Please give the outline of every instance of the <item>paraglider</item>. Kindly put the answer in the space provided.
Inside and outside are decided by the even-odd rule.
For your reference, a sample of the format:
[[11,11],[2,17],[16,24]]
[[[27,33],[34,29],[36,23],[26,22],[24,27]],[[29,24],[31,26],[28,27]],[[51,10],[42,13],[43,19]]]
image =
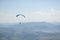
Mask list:
[[21,16],[25,17],[24,18],[26,17],[22,14],[17,14],[16,17]]
[[[21,17],[25,18],[25,15],[21,14],[17,14],[16,17],[23,16]],[[21,22],[18,23],[21,24]]]

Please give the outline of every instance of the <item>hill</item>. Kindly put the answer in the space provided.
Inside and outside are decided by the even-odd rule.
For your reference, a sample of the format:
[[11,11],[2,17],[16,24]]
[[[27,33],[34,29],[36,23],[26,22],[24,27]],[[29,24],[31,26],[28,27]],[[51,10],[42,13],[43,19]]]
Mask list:
[[60,40],[60,30],[59,32],[60,28],[60,23],[55,23],[41,22],[31,22],[29,23],[16,24],[0,24],[0,40]]

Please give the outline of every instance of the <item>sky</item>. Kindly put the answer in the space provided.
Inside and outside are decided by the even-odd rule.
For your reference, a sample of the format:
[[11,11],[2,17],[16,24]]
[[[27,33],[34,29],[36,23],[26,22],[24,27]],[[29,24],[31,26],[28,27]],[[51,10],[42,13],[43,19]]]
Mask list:
[[[23,22],[43,22],[41,21],[48,22],[60,22],[60,0],[0,0],[0,23],[10,23]],[[22,14],[26,16],[25,18],[21,17],[18,17],[17,19],[16,15],[18,14]]]

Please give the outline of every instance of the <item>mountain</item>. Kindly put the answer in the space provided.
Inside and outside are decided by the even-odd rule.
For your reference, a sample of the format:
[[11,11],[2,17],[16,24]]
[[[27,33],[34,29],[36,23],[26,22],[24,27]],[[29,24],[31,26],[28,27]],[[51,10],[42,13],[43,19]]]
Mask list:
[[0,40],[60,40],[60,23],[55,23],[41,22],[29,22],[31,23],[27,23],[17,24],[0,24]]
[[53,33],[56,32],[60,32],[59,29],[60,31],[60,23],[53,23],[41,22],[32,22],[30,23],[26,23],[13,25],[13,27],[16,27],[20,29],[21,27],[22,30],[26,30],[27,32],[27,30],[36,31],[40,31]]

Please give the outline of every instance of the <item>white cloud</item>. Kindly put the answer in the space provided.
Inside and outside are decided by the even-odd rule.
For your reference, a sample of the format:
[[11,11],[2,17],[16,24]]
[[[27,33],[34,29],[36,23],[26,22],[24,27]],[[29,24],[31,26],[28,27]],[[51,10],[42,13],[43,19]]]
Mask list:
[[1,15],[0,18],[0,23],[11,23],[16,22],[16,19],[14,14],[4,13],[6,14],[2,13],[0,15]]
[[42,11],[30,12],[23,14],[27,17],[25,18],[20,18],[22,17],[18,18],[14,17],[17,15],[15,14],[11,14],[9,13],[10,14],[7,13],[3,14],[5,13],[1,13],[0,16],[0,23],[9,23],[20,22],[20,21],[23,22],[32,22],[41,21],[54,22],[60,22],[60,10],[50,9],[47,11]]
[[60,22],[60,10],[50,9],[47,11],[41,11],[31,12],[33,13],[29,14],[31,22],[32,21],[42,21],[55,22]]

